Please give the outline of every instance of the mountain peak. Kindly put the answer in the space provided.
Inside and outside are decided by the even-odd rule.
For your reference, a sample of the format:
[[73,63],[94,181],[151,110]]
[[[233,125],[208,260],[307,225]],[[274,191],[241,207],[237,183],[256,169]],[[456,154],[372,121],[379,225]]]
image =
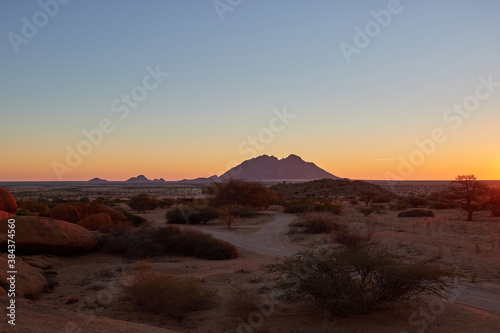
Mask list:
[[328,178],[334,179],[339,178],[320,168],[313,163],[309,162],[305,162],[302,158],[297,155],[291,154],[287,158],[279,159],[274,156],[263,155],[247,160],[220,176],[222,180],[232,178],[250,180],[312,180]]
[[150,180],[146,177],[144,175],[140,175],[136,177],[133,177],[127,180],[126,182],[148,182],[152,181]]
[[97,178],[94,178],[88,181],[89,182],[97,183],[108,182],[107,180],[96,177]]
[[285,160],[296,160],[303,161],[303,159],[299,156],[294,154],[290,154]]

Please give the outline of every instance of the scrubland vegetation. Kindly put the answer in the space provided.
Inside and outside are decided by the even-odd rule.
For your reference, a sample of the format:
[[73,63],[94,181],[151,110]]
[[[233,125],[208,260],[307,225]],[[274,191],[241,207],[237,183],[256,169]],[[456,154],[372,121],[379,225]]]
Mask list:
[[185,256],[192,256],[199,258],[213,260],[222,260],[235,258],[239,256],[237,249],[232,245],[226,242],[216,239],[210,235],[193,229],[183,229],[173,226],[165,226],[158,228],[149,228],[134,230],[129,230],[122,233],[106,235],[100,238],[101,246],[101,251],[105,253],[122,254],[128,257],[137,259],[142,258],[147,258],[170,254]]

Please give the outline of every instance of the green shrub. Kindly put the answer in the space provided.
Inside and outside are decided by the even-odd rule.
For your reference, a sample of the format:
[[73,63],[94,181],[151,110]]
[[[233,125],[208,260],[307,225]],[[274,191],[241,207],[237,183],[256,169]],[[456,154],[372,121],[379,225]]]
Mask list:
[[131,285],[125,288],[126,293],[139,305],[143,306],[147,309],[156,313],[164,313],[180,321],[182,320],[187,312],[205,309],[213,302],[214,293],[203,288],[199,281],[184,278],[180,279],[166,273],[155,273],[146,271],[138,275]]
[[288,203],[287,204],[284,209],[284,213],[295,214],[304,213],[313,211],[314,207],[314,206],[313,202],[309,199],[299,199],[297,200],[293,200]]
[[386,250],[373,246],[366,246],[354,250],[346,248],[335,249],[331,248],[321,250],[316,252],[310,251],[301,252],[279,264],[274,264],[264,267],[267,273],[278,273],[277,281],[275,288],[282,291],[285,298],[294,300],[306,300],[335,315],[345,315],[353,313],[367,313],[382,305],[397,302],[404,302],[414,299],[419,300],[421,295],[430,296],[445,297],[450,287],[449,281],[453,276],[453,272],[430,264],[424,261],[413,263],[409,263]]
[[257,216],[258,215],[256,211],[247,206],[241,206],[237,208],[235,212],[235,215],[245,218],[252,218]]
[[331,218],[326,215],[311,214],[305,217],[305,222],[303,222],[303,227],[305,228],[304,233],[313,234],[330,233],[334,230],[339,230],[340,226],[334,222]]
[[139,231],[128,231],[121,234],[109,234],[100,238],[101,251],[105,253],[116,254],[121,254],[127,257],[137,259],[159,256],[167,253],[166,248],[161,243],[155,242],[151,231],[137,230]]
[[237,249],[231,244],[217,239],[210,235],[193,229],[187,228],[183,230],[177,227],[171,226],[167,226],[156,229],[143,229],[130,231],[117,235],[106,235],[100,238],[101,252],[116,254],[123,254],[128,257],[138,259],[158,256],[166,254],[171,254],[185,256],[194,256],[201,259],[218,260],[232,259],[239,256]]
[[18,205],[18,210],[15,215],[22,216],[26,216],[30,215],[32,216],[39,215],[39,213],[50,210],[48,205],[46,201],[40,200],[27,199],[25,200],[21,199],[17,201]]
[[211,207],[203,207],[198,209],[191,205],[180,205],[174,209],[167,212],[166,215],[167,223],[172,224],[204,224],[213,219],[219,218],[222,214],[221,210]]
[[137,227],[147,222],[147,219],[143,217],[136,215],[130,213],[123,209],[118,208],[117,210],[121,212],[133,225],[133,226]]
[[334,215],[339,215],[342,213],[342,209],[343,207],[342,202],[338,201],[332,202],[330,200],[326,200],[322,202],[315,204],[314,209],[315,211],[320,212],[330,212],[336,214]]
[[82,197],[78,200],[82,203],[89,205],[91,202],[89,198],[90,197]]
[[233,245],[229,243],[215,238],[210,238],[212,239],[207,239],[196,247],[193,254],[196,258],[211,260],[233,259],[239,256],[237,249]]
[[398,217],[433,217],[434,215],[434,213],[433,212],[429,210],[415,209],[416,210],[412,210],[401,212],[398,215]]

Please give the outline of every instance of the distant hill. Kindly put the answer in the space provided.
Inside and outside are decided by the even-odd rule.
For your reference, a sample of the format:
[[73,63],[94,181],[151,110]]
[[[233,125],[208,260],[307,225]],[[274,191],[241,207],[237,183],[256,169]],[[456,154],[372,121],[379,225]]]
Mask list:
[[133,183],[149,183],[147,182],[161,183],[166,182],[163,178],[151,180],[146,177],[143,175],[138,175],[140,176],[129,178],[131,179],[126,180],[126,182]]
[[184,179],[178,182],[181,182],[179,183],[196,184],[202,184],[215,182],[219,182],[220,180],[218,176],[216,175],[206,178],[202,177],[194,179]]
[[342,198],[353,196],[357,196],[361,191],[371,191],[377,193],[380,198],[384,198],[393,199],[398,197],[396,194],[375,184],[359,180],[352,181],[348,179],[323,179],[303,183],[287,184],[277,184],[271,187],[280,197],[287,200],[301,198],[311,198],[328,197],[333,198],[337,197]]
[[259,181],[272,180],[312,180],[328,178],[335,179],[340,178],[320,168],[313,163],[305,161],[297,155],[291,155],[283,159],[279,159],[273,156],[264,155],[246,161],[228,171],[219,177],[222,181],[230,178]]
[[88,182],[93,183],[104,183],[108,182],[107,180],[99,178],[95,177],[97,178],[94,178],[88,181]]

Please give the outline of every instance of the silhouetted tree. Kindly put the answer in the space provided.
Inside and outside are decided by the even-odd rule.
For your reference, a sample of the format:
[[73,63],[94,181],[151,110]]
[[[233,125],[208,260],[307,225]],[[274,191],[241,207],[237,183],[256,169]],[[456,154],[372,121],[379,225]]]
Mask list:
[[453,181],[448,190],[448,194],[449,198],[459,204],[462,209],[467,212],[467,221],[473,221],[473,212],[484,210],[493,201],[493,192],[489,186],[477,180],[477,178],[472,174],[468,175],[460,175],[456,176],[455,181]]
[[371,201],[372,201],[380,195],[376,192],[369,190],[362,190],[358,192],[358,195],[359,199],[365,203],[365,206],[368,206],[370,202]]
[[242,180],[238,179],[230,179],[227,181],[214,183],[209,190],[213,197],[212,202],[215,206],[236,205],[247,206],[257,210],[267,209],[269,206],[277,201],[277,196],[272,190],[262,184],[263,183]]

